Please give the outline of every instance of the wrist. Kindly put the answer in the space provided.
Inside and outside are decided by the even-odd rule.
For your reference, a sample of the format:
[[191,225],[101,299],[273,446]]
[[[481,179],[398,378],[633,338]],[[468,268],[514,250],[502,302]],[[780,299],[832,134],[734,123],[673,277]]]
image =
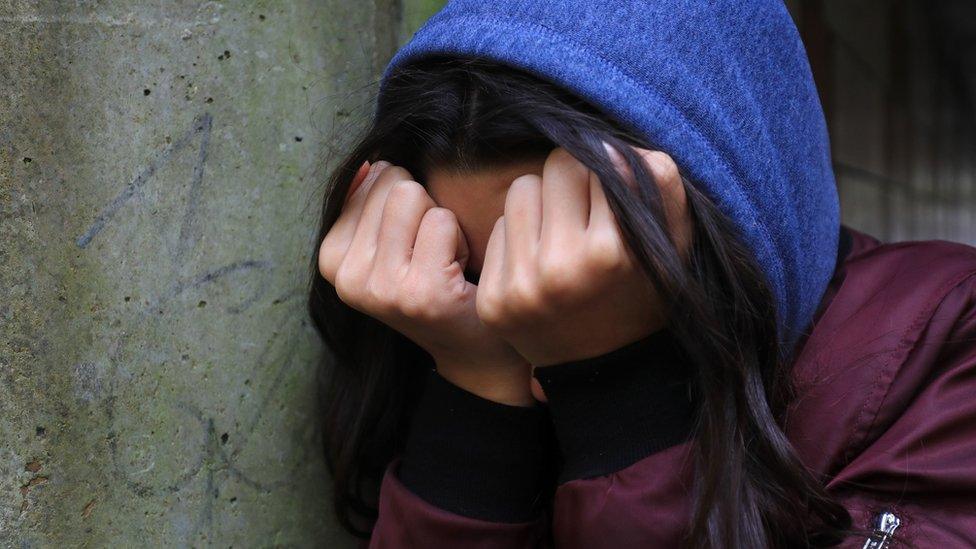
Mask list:
[[599,358],[632,346],[666,329],[666,325],[659,322],[645,323],[618,323],[610,330],[594,328],[584,334],[571,334],[567,337],[557,338],[549,338],[548,345],[544,348],[537,349],[535,353],[526,352],[526,356],[530,358],[533,367],[543,368],[565,363],[587,361]]
[[536,402],[532,395],[530,385],[532,377],[531,367],[527,362],[502,365],[480,365],[435,359],[437,373],[445,379],[455,385],[479,397],[498,403],[513,406],[532,406]]

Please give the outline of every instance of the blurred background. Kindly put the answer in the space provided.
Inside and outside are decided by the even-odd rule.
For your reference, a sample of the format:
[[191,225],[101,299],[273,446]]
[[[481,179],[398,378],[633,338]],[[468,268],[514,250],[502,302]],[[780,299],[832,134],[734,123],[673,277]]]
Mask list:
[[844,222],[886,240],[939,238],[976,244],[976,3],[971,0],[859,0],[853,1],[795,0],[787,2],[804,40],[828,121]]
[[[96,1],[0,0],[0,400],[0,547],[101,546],[352,547],[353,543],[332,521],[329,487],[316,430],[315,366],[320,350],[305,315],[304,294],[324,176],[370,115],[376,80],[391,55],[442,3],[418,0]],[[969,0],[788,0],[804,39],[828,119],[845,223],[886,240],[942,238],[976,244],[976,3]]]

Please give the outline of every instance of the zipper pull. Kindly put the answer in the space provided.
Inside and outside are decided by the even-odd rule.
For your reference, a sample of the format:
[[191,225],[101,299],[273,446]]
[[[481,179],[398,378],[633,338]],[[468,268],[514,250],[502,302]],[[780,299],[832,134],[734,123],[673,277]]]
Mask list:
[[876,518],[875,532],[866,541],[862,549],[886,549],[889,545],[890,540],[901,523],[900,519],[891,512],[887,511],[878,515]]

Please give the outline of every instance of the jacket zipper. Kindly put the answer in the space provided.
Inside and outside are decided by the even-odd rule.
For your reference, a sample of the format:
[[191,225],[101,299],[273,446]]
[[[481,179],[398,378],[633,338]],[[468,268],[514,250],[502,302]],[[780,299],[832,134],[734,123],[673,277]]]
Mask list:
[[875,531],[866,541],[862,549],[884,549],[888,548],[893,535],[901,523],[900,519],[894,514],[890,512],[882,512],[876,519]]

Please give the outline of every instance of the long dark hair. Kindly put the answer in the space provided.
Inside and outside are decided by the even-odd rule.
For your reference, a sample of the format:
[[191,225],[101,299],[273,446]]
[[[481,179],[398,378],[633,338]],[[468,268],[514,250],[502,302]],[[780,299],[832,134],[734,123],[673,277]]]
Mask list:
[[[687,544],[694,547],[817,547],[837,544],[850,526],[850,515],[800,462],[781,427],[791,396],[790,353],[779,346],[774,300],[763,273],[731,223],[697,187],[682,176],[695,229],[691,257],[683,262],[668,231],[655,179],[630,146],[656,149],[623,122],[614,120],[560,86],[516,68],[478,58],[431,55],[392,74],[370,127],[330,176],[316,245],[320,243],[338,216],[352,178],[364,161],[386,160],[407,169],[421,183],[431,168],[450,166],[472,171],[544,156],[555,147],[562,147],[597,174],[629,245],[670,308],[669,327],[691,362],[699,411],[694,439],[696,477],[694,514]],[[334,482],[334,507],[342,524],[355,534],[368,535],[375,516],[378,485],[384,468],[403,446],[405,427],[419,390],[420,378],[432,361],[418,346],[383,324],[341,303],[333,286],[318,274],[315,249],[311,264],[310,315],[333,356],[323,358],[324,447]],[[639,196],[630,192],[601,143],[609,143],[627,160],[639,186]]]

